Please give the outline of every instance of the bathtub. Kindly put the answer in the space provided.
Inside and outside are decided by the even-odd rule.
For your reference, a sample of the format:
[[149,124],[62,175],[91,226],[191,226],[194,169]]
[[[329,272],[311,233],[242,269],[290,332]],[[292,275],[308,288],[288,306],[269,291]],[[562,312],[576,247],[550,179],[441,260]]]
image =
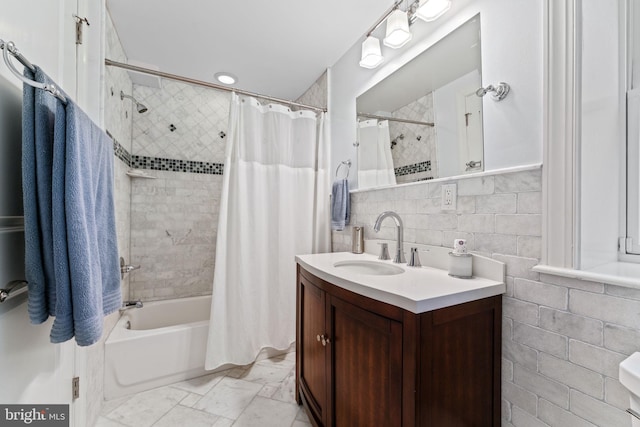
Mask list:
[[107,400],[211,373],[204,370],[205,356],[209,324],[211,296],[195,297],[144,303],[144,308],[132,308],[125,311],[113,329],[105,343],[105,370],[104,395]]

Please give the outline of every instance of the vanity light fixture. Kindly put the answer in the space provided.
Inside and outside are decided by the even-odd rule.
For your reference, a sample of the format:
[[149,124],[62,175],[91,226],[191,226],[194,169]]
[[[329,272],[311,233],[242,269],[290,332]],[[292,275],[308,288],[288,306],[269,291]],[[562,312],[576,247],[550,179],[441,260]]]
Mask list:
[[415,13],[417,17],[427,22],[434,21],[440,17],[450,9],[451,5],[451,0],[420,0],[420,4]]
[[232,74],[227,72],[219,72],[214,75],[215,78],[221,83],[227,85],[231,85],[237,82],[237,78]]
[[384,60],[384,59],[381,53],[380,42],[376,37],[369,35],[362,44],[362,52],[361,59],[359,63],[360,67],[371,69],[375,68],[381,64]]
[[386,26],[386,36],[383,41],[384,45],[396,49],[403,47],[407,43],[411,40],[412,34],[409,29],[409,20],[407,12],[397,9],[388,16]]
[[451,5],[451,0],[416,0],[409,4],[406,11],[400,10],[400,5],[403,0],[397,0],[382,16],[366,34],[366,37],[362,45],[361,59],[359,63],[363,68],[374,69],[384,61],[380,47],[380,42],[378,38],[372,36],[373,32],[386,20],[387,24],[386,31],[386,35],[383,41],[385,46],[397,49],[402,47],[411,40],[412,34],[408,27],[415,22],[416,18],[420,18],[427,22],[436,20],[450,9]]

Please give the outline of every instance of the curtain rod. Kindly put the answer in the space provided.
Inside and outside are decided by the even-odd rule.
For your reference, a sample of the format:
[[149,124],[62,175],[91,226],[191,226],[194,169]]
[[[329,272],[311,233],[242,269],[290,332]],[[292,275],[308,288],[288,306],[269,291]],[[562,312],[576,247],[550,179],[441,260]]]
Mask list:
[[363,118],[392,121],[412,124],[423,125],[434,127],[434,123],[430,122],[417,121],[413,120],[398,118],[378,115],[365,113],[357,113],[357,117]]
[[321,108],[288,100],[264,95],[243,90],[233,88],[208,82],[154,70],[115,61],[109,59],[105,59],[105,65],[112,66],[128,70],[142,73],[196,85],[225,91],[258,98],[285,104],[291,106],[299,107],[312,110],[319,112],[327,112],[326,108]]

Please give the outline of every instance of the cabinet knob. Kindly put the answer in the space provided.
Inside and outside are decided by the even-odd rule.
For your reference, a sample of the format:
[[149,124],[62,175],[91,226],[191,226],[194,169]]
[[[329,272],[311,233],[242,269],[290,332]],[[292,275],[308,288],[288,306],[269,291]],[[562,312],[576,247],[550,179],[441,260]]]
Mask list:
[[320,342],[322,338],[321,339],[321,335],[317,335],[317,341]]
[[327,346],[325,345],[331,342],[329,338],[330,337],[326,337],[323,335],[321,335],[320,338],[321,341],[323,346]]

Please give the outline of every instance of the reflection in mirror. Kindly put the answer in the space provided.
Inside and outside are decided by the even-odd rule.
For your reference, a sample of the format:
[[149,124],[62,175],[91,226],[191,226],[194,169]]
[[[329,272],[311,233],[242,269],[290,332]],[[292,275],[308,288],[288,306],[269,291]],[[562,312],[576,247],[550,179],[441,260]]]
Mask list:
[[480,16],[472,18],[357,98],[356,103],[358,115],[358,187],[362,189],[464,174],[483,170],[482,101],[474,92],[482,85],[481,70]]

